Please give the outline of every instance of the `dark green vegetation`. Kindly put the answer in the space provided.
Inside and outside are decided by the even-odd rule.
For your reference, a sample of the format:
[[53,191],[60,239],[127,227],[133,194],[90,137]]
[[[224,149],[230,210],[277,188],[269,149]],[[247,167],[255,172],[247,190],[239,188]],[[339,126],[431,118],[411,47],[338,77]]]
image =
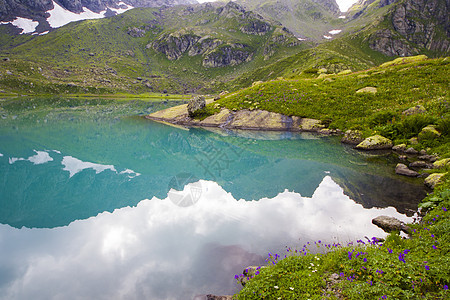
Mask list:
[[[413,231],[410,239],[403,239],[396,233],[391,233],[383,243],[374,238],[343,246],[338,244],[325,245],[320,241],[300,249],[287,248],[287,253],[281,255],[269,253],[269,266],[258,270],[239,294],[235,295],[235,299],[449,299],[450,272],[448,266],[450,262],[450,211],[450,181],[443,182],[425,201],[433,197],[435,205],[419,223],[411,225]],[[312,254],[318,251],[324,254]],[[245,275],[235,276],[239,279]]]
[[[409,139],[418,135],[422,128],[430,124],[434,124],[442,134],[438,139],[434,137],[421,139],[421,143],[413,147],[421,148],[434,147],[445,156],[449,156],[449,119],[450,115],[449,104],[449,81],[447,75],[450,71],[450,60],[441,58],[407,63],[389,64],[363,71],[342,75],[316,74],[317,70],[309,70],[303,73],[306,78],[302,79],[280,79],[258,84],[252,87],[241,90],[206,106],[206,110],[218,105],[232,110],[251,109],[260,109],[280,113],[291,116],[297,116],[318,119],[322,120],[329,127],[343,130],[352,129],[362,130],[367,136],[377,133],[392,139],[396,143],[407,143]],[[407,116],[401,112],[416,105],[423,105],[428,112],[419,115]],[[357,93],[361,88],[372,87],[377,89],[376,94],[370,93]]]

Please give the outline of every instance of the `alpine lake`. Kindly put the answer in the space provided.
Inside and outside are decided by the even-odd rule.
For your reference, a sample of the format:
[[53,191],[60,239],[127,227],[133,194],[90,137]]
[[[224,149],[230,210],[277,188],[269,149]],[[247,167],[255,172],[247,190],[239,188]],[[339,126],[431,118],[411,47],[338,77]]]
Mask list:
[[[240,288],[233,276],[248,266],[264,264],[268,252],[286,253],[285,247],[300,248],[305,244],[315,242],[344,244],[366,237],[385,237],[385,232],[370,223],[378,215],[389,215],[410,222],[418,204],[427,193],[420,179],[410,179],[394,175],[395,157],[389,152],[360,152],[340,143],[339,137],[324,137],[309,133],[242,131],[227,131],[217,128],[187,128],[154,122],[142,117],[152,112],[180,104],[181,100],[156,99],[143,101],[88,98],[0,98],[0,299],[200,299],[207,294],[225,295],[237,292]],[[314,251],[324,251],[320,246]]]

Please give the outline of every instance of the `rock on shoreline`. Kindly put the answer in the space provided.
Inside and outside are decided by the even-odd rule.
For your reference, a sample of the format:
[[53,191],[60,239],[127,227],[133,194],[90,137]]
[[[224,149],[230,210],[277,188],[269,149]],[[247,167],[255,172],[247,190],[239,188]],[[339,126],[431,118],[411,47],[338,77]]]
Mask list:
[[160,121],[178,125],[208,127],[217,127],[227,129],[260,130],[271,131],[287,131],[310,132],[316,132],[326,135],[342,133],[338,130],[334,130],[326,129],[320,120],[306,118],[302,118],[295,116],[290,117],[282,114],[261,110],[247,110],[231,111],[225,108],[221,108],[220,112],[208,117],[201,121],[190,117],[187,110],[187,105],[181,105],[150,114],[146,118],[156,121]]

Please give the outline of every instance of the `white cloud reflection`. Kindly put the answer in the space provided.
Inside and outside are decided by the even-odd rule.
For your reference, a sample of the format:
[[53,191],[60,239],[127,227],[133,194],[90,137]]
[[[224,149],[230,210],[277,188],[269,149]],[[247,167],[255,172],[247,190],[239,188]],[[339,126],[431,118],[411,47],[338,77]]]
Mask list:
[[33,150],[36,154],[27,158],[22,158],[10,157],[9,159],[9,163],[12,164],[18,161],[27,161],[31,162],[36,165],[41,164],[47,163],[48,162],[53,161],[53,159],[49,154],[49,153],[45,151],[41,151]]
[[308,241],[317,240],[342,243],[367,236],[384,236],[383,232],[371,224],[371,218],[381,214],[392,215],[404,221],[409,219],[391,208],[381,209],[365,209],[348,198],[340,187],[327,175],[311,198],[305,198],[296,193],[286,191],[271,199],[264,198],[258,201],[236,200],[214,182],[201,181],[203,192],[201,198],[194,206],[178,207],[168,199],[160,200],[155,198],[142,201],[135,207],[127,207],[84,220],[72,222],[69,226],[51,229],[17,229],[4,225],[0,226],[0,299],[191,299],[196,295],[210,293],[233,293],[235,288],[233,276],[248,265],[257,263],[270,251],[282,251],[286,245],[300,247]]

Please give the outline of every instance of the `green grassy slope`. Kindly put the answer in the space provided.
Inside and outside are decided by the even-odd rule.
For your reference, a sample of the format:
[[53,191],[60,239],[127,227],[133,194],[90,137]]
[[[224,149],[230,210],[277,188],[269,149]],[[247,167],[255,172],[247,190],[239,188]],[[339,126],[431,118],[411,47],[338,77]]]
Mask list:
[[[26,77],[19,69],[28,68],[31,63],[35,70],[40,68],[40,79],[45,86],[61,84],[86,88],[93,87],[103,87],[112,91],[123,90],[139,92],[168,90],[172,93],[192,92],[200,89],[207,90],[212,88],[215,80],[226,81],[240,74],[294,53],[309,46],[308,44],[296,45],[298,41],[292,36],[282,31],[280,26],[271,24],[268,32],[261,35],[245,33],[240,29],[259,21],[250,13],[242,13],[230,7],[228,15],[219,15],[216,8],[204,6],[190,7],[181,6],[161,9],[149,8],[134,9],[115,17],[96,20],[88,20],[71,23],[46,35],[36,37],[24,43],[15,43],[16,46],[0,52],[0,56],[10,58],[10,62],[0,64],[0,83],[3,89],[20,91],[20,87],[8,84],[15,79],[9,77],[21,74]],[[215,68],[207,68],[202,63],[203,55],[189,56],[186,50],[177,60],[169,60],[166,55],[156,50],[153,43],[157,40],[165,41],[169,35],[179,36],[185,34],[190,34],[200,37],[207,37],[220,40],[223,45],[234,44],[243,44],[253,54],[249,62]],[[6,70],[15,71],[12,75],[6,74]],[[277,39],[280,35],[285,39]],[[39,85],[36,81],[33,86]]]
[[[446,58],[423,60],[401,64],[384,65],[367,70],[343,75],[320,75],[321,78],[299,78],[271,80],[236,92],[207,106],[210,111],[218,104],[231,110],[252,109],[261,109],[293,116],[313,118],[322,120],[332,128],[338,128],[342,130],[353,129],[363,130],[367,134],[380,133],[398,142],[404,142],[418,133],[428,122],[438,125],[445,134],[441,136],[442,142],[441,150],[445,150],[445,145],[449,146],[448,124],[450,115],[448,103],[450,99],[449,90],[450,82],[447,75],[450,71],[450,60]],[[427,109],[428,113],[422,117],[413,118],[405,117],[401,112],[415,105],[422,105]],[[378,90],[376,94],[355,92],[366,87],[374,87]],[[440,144],[429,141],[420,146],[432,147]],[[410,128],[407,134],[402,134],[401,126]],[[318,75],[309,73],[305,76],[317,77]]]

